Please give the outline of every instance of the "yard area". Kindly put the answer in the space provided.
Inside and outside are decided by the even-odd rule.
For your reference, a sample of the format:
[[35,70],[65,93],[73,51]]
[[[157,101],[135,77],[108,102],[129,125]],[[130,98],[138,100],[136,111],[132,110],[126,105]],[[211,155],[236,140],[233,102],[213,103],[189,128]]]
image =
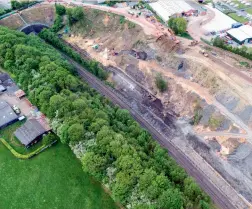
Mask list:
[[227,15],[229,16],[238,22],[243,23],[247,22],[249,21],[245,18],[241,16],[239,16],[235,13],[231,13]]
[[115,209],[117,208],[115,204],[108,194],[104,192],[99,183],[95,181],[88,175],[83,172],[80,164],[70,149],[66,146],[59,143],[42,153],[36,157],[29,160],[17,160],[6,147],[0,142],[0,174],[1,178],[0,185],[0,208],[5,209],[9,208],[16,209],[38,209],[53,208],[90,209]]

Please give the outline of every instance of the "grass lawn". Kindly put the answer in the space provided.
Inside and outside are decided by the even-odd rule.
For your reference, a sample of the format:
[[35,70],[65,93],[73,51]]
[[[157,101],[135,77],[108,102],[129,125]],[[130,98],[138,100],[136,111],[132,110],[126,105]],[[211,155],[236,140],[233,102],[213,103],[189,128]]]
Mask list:
[[247,6],[244,4],[243,4],[237,0],[236,0],[232,1],[232,2],[239,5],[238,8],[239,9],[243,9],[247,7],[249,6]]
[[231,13],[227,15],[229,16],[238,22],[242,23],[247,22],[249,21],[245,18],[241,16],[240,18],[236,13]]
[[85,174],[82,170],[80,162],[75,157],[71,150],[66,146],[59,143],[34,158],[27,160],[22,160],[16,159],[6,147],[0,142],[0,208],[3,209],[54,209],[58,208],[63,209],[116,209],[115,204],[108,194],[101,188],[100,184],[91,179],[89,175]]
[[250,14],[252,14],[252,8],[248,8],[250,9],[246,9],[245,11]]

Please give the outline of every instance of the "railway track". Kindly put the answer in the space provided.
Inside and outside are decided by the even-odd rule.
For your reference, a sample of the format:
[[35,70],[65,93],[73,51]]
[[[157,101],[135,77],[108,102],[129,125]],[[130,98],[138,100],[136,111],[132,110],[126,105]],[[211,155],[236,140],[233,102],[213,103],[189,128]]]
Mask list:
[[110,99],[113,103],[118,105],[122,108],[129,110],[134,119],[139,122],[139,124],[150,132],[154,139],[160,143],[164,147],[168,150],[170,155],[187,171],[189,175],[193,176],[205,192],[207,192],[215,203],[222,209],[245,209],[249,208],[246,204],[242,204],[242,197],[241,200],[241,204],[235,203],[216,185],[215,185],[199,166],[195,165],[195,164],[192,160],[188,158],[186,154],[181,150],[166,136],[161,133],[152,126],[148,121],[143,118],[141,114],[132,109],[130,105],[123,99],[111,88],[107,86],[90,73],[88,72],[81,66],[68,57],[65,56],[66,58],[76,69],[81,78],[85,80],[89,85],[95,89],[104,96]]

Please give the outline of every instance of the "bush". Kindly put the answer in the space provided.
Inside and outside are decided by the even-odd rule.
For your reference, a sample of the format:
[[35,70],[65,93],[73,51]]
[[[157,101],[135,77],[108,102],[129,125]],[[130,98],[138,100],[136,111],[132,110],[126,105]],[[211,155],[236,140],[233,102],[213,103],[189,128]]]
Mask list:
[[193,121],[193,125],[198,125],[202,117],[201,111],[200,110],[196,110],[194,114]]
[[49,145],[55,141],[57,141],[58,137],[54,134],[52,133],[50,133],[44,136],[43,137],[42,141],[44,145]]
[[67,11],[68,20],[70,25],[75,23],[83,18],[84,14],[83,9],[82,7],[77,7],[73,8],[68,8]]
[[130,29],[135,28],[136,24],[130,21],[128,21],[128,28]]
[[186,33],[187,23],[187,22],[184,18],[180,17],[178,18],[170,18],[168,22],[168,26],[176,33],[174,34],[182,34]]
[[208,124],[211,130],[215,130],[221,125],[222,119],[219,117],[217,117],[211,116],[208,122]]
[[26,8],[31,5],[35,4],[37,2],[35,1],[31,1],[33,2],[27,1],[20,1],[12,0],[11,3],[11,8],[14,10]]
[[65,7],[63,5],[59,4],[55,4],[56,14],[61,15],[59,16],[65,15],[66,11]]
[[125,17],[124,16],[120,16],[120,24],[124,24],[125,22]]
[[57,15],[55,19],[54,24],[51,28],[51,31],[55,32],[55,33],[62,29],[64,26],[63,22],[63,18],[59,15]]
[[166,79],[165,81],[161,73],[158,73],[156,77],[155,76],[155,81],[156,87],[160,90],[158,91],[163,92],[167,90],[167,84]]

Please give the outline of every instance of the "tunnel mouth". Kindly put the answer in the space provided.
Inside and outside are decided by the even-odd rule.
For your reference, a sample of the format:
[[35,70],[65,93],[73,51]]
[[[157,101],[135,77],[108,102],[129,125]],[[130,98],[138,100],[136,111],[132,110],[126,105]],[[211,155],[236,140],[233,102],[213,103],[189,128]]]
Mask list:
[[33,24],[29,25],[21,29],[21,32],[23,32],[28,35],[28,34],[33,33],[37,34],[41,32],[44,28],[49,28],[49,27],[43,24]]

